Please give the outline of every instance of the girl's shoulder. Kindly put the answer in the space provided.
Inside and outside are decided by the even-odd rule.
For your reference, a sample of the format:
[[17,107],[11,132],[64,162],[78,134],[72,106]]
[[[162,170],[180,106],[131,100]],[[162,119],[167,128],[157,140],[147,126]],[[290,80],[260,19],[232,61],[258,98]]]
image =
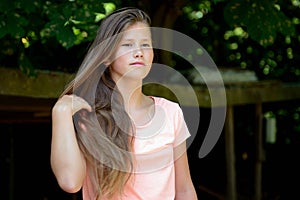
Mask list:
[[151,96],[152,100],[153,99],[156,106],[162,106],[163,108],[172,109],[177,109],[179,108],[179,104],[176,102],[170,100],[163,97]]

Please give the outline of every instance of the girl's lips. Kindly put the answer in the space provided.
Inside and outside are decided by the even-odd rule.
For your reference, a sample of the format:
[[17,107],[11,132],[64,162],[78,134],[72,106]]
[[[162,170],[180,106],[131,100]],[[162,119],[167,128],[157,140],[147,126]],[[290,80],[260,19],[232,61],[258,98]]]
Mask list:
[[131,65],[138,66],[144,66],[146,65],[142,62],[133,62],[135,63],[131,63]]

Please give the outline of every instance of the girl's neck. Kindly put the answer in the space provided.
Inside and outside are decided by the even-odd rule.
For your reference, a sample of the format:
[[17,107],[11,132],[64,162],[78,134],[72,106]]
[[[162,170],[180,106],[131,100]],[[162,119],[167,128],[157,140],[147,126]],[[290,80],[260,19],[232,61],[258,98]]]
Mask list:
[[155,111],[154,104],[153,100],[144,94],[143,95],[142,88],[142,82],[138,83],[137,82],[133,82],[127,81],[129,82],[118,82],[118,88],[124,100],[125,108],[127,112],[136,125],[142,125],[148,123],[151,119],[154,114]]
[[136,82],[138,81],[119,81],[117,85],[118,89],[120,92],[124,100],[125,106],[127,110],[132,110],[132,108],[134,108],[138,109],[138,108],[143,106],[145,98],[144,99],[145,95],[142,92],[142,81]]

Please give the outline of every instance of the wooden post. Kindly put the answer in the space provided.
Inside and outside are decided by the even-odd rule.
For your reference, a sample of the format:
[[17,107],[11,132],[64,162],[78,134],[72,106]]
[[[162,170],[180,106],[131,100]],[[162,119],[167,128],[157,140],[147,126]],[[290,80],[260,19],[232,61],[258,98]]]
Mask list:
[[225,123],[225,144],[226,160],[227,180],[227,192],[226,199],[229,200],[236,200],[237,198],[236,180],[235,167],[235,159],[234,130],[234,111],[233,106],[229,105],[227,108],[226,118]]
[[261,102],[256,104],[256,115],[255,113],[256,122],[255,139],[256,145],[255,143],[256,150],[255,169],[254,191],[255,197],[254,195],[254,200],[261,200],[262,198],[262,162],[264,161],[264,157],[263,142],[263,135],[262,131],[263,127],[263,117],[262,108],[262,104]]
[[12,125],[11,125],[9,129],[9,133],[10,137],[9,136],[10,142],[10,147],[9,164],[9,200],[13,200],[14,198],[14,193],[15,181],[14,183],[15,175],[15,163],[14,158],[15,160],[14,153],[14,147],[15,149],[14,140],[14,131]]

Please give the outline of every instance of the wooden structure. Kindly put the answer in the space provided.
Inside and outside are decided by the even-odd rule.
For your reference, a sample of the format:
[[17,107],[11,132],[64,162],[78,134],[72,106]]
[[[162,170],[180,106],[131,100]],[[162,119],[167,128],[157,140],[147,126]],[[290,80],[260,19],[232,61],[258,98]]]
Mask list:
[[[255,115],[256,121],[253,125],[255,128],[255,146],[256,154],[254,170],[255,170],[254,185],[254,195],[253,200],[262,200],[262,164],[265,159],[264,157],[265,153],[263,147],[263,103],[284,101],[300,99],[300,83],[293,83],[285,84],[278,81],[256,81],[258,82],[232,83],[225,84],[225,88],[227,100],[226,106],[225,135],[225,147],[227,174],[227,193],[225,199],[228,200],[238,200],[237,194],[235,160],[235,148],[234,111],[234,107],[239,105],[254,104],[255,106]],[[194,86],[198,99],[200,107],[211,107],[210,95],[208,89],[202,86]],[[162,88],[149,88],[154,95],[169,94],[163,92]],[[218,93],[218,90],[222,90],[224,89],[217,86],[209,89],[214,93]],[[215,106],[223,106],[223,102],[215,102]],[[182,88],[183,92],[186,89]],[[187,101],[187,106],[190,106]],[[172,99],[172,96],[168,97]]]
[[[263,117],[262,108],[262,104],[268,102],[273,102],[300,99],[300,84],[284,84],[277,81],[258,81],[247,83],[235,83],[225,84],[227,101],[226,106],[225,136],[227,171],[227,190],[226,199],[231,200],[237,200],[237,195],[235,167],[234,138],[234,117],[233,113],[235,105],[256,104],[256,149],[257,155],[255,167],[255,200],[262,200],[261,184],[262,180],[262,162],[264,158],[264,154],[262,144],[262,121]],[[36,122],[48,120],[51,115],[51,109],[66,83],[74,76],[70,74],[40,71],[35,78],[29,78],[18,70],[0,68],[0,123],[19,121],[23,122],[30,121],[37,121]],[[194,86],[193,88],[197,95],[198,101],[198,105],[191,105],[188,101],[184,103],[188,106],[197,106],[209,108],[211,104],[210,94],[206,87],[200,86]],[[158,85],[154,85],[145,88],[146,91],[154,95],[164,96],[170,99],[174,98],[165,88]],[[216,93],[225,89],[217,86],[209,89]],[[224,106],[222,102],[215,102],[214,106]],[[186,88],[178,85],[176,89],[185,91]]]

